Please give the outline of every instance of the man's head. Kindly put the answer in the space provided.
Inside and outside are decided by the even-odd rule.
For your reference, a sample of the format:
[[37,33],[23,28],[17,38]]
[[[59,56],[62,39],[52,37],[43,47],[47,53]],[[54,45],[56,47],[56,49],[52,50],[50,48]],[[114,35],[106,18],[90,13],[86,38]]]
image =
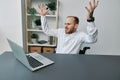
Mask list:
[[68,34],[74,33],[77,29],[79,22],[79,21],[78,17],[74,16],[68,16],[65,23],[65,33]]

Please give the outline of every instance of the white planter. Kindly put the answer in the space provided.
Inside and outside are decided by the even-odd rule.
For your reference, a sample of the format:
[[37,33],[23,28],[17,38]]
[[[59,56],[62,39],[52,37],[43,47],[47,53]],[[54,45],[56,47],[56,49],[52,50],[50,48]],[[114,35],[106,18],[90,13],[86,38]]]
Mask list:
[[51,15],[56,15],[56,11],[50,11],[50,9],[48,13]]
[[36,29],[36,26],[33,19],[32,21],[32,29]]
[[37,43],[37,39],[34,39],[33,37],[32,42],[33,44]]

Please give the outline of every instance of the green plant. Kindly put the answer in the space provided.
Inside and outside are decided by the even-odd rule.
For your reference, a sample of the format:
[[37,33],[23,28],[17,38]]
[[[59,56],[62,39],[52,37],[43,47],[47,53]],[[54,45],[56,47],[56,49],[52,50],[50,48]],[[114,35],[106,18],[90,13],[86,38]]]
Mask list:
[[35,8],[29,8],[28,11],[28,13],[32,15],[33,17],[37,12]]
[[47,4],[46,4],[48,9],[52,10],[50,11],[55,11],[56,9],[56,3],[55,2],[51,2]]
[[41,20],[39,19],[37,19],[34,21],[37,26],[41,26]]
[[31,35],[31,38],[34,38],[38,39],[38,34],[35,34],[35,33]]
[[35,15],[37,12],[35,8],[34,7],[32,8],[28,8],[28,14],[32,15],[31,16],[30,21],[30,25],[33,27],[31,28],[35,28],[34,25],[33,20],[34,22],[35,16]]

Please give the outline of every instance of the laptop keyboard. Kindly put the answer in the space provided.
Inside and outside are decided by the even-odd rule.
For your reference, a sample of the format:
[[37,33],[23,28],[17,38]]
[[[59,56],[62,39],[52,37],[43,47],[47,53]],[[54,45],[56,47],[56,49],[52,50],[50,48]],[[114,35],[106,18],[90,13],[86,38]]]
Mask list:
[[32,57],[28,55],[26,56],[31,67],[34,68],[42,65],[44,64],[38,61]]

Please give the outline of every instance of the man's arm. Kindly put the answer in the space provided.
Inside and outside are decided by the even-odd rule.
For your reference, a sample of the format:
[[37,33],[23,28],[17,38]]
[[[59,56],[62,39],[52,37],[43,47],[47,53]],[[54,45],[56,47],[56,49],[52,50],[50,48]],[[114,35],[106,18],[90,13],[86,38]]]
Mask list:
[[92,43],[97,41],[97,37],[98,33],[97,27],[96,27],[94,22],[95,18],[93,16],[94,11],[98,5],[98,2],[100,1],[94,0],[93,1],[92,3],[90,0],[89,5],[90,6],[85,7],[87,11],[88,15],[87,13],[87,34],[85,34],[84,39],[85,42],[88,43]]
[[97,40],[98,31],[96,26],[94,22],[87,22],[87,32],[88,33],[84,34],[84,42],[87,43],[95,43]]
[[44,32],[46,34],[50,36],[54,36],[57,37],[58,31],[58,29],[50,29],[47,23],[46,16],[41,16],[42,29]]
[[57,37],[58,30],[56,29],[50,29],[47,23],[46,16],[48,12],[48,9],[47,11],[44,5],[44,4],[42,4],[38,6],[40,10],[41,20],[42,25],[42,29],[44,32],[45,33],[50,36],[56,36]]

